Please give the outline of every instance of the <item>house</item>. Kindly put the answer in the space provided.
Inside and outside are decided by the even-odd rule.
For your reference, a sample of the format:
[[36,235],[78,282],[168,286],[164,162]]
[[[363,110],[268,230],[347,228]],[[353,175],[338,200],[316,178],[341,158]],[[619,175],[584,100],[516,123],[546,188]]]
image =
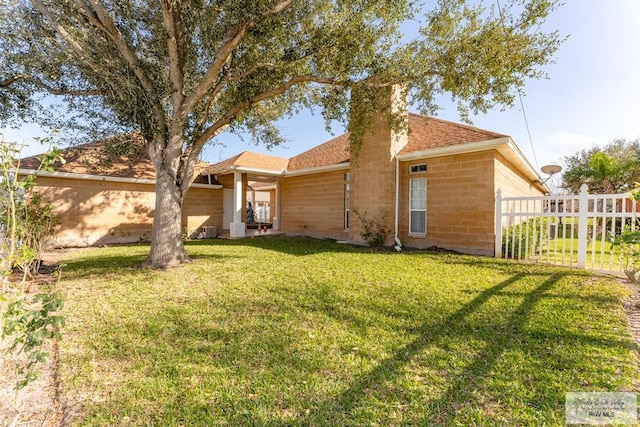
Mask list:
[[[36,171],[41,163],[36,156],[21,159],[20,174],[37,174],[35,191],[39,192],[54,206],[54,212],[61,220],[60,229],[52,243],[55,247],[77,247],[141,241],[150,237],[155,205],[155,173],[153,165],[145,154],[142,138],[136,134],[128,134],[105,140],[63,149],[61,157],[65,160],[64,164],[57,162],[53,165],[55,172]],[[187,230],[213,224],[213,217],[222,215],[222,201],[218,196],[222,190],[218,183],[209,181],[207,176],[197,175],[190,188],[182,215],[183,228]],[[198,170],[203,170],[208,164],[198,164]]]
[[[230,238],[243,237],[247,232],[247,204],[261,208],[259,220],[288,235],[303,235],[362,242],[359,216],[381,223],[390,231],[387,242],[391,246],[397,240],[407,247],[423,248],[436,247],[474,254],[493,255],[495,240],[495,193],[500,188],[504,196],[532,196],[547,193],[538,175],[509,136],[439,119],[408,113],[406,131],[396,132],[381,116],[374,119],[374,132],[366,134],[357,156],[350,152],[348,135],[342,135],[289,159],[246,151],[217,164],[200,166],[184,204],[183,226],[189,234],[196,235],[205,227],[229,231]],[[103,170],[96,169],[91,158],[99,148],[88,144],[84,154],[69,158],[52,173],[40,173],[37,186],[54,204],[56,211],[63,219],[62,229],[57,239],[57,245],[105,244],[139,239],[151,230],[154,194],[153,170],[147,159],[122,156],[116,158]]]
[[408,113],[408,132],[397,134],[383,118],[376,118],[373,133],[366,134],[357,158],[350,156],[348,135],[342,135],[289,159],[286,164],[270,157],[247,152],[207,168],[207,172],[215,176],[228,194],[225,198],[224,211],[228,213],[222,226],[234,237],[242,237],[246,229],[243,218],[245,195],[252,182],[271,183],[271,202],[274,227],[291,235],[305,235],[359,241],[361,225],[356,212],[368,219],[383,223],[390,232],[387,244],[394,244],[394,236],[405,246],[418,248],[439,247],[467,253],[493,255],[495,242],[495,193],[500,188],[504,197],[541,195],[549,191],[540,183],[538,175],[509,136],[456,123]]

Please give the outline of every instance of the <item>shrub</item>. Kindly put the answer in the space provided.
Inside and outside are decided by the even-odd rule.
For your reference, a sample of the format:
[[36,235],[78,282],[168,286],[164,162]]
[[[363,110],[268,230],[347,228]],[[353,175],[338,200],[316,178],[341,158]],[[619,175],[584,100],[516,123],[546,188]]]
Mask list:
[[[59,330],[64,324],[64,317],[54,314],[62,308],[63,300],[60,292],[52,288],[34,295],[25,292],[24,284],[27,273],[35,269],[48,240],[52,235],[57,222],[50,204],[44,203],[40,195],[31,192],[36,179],[32,174],[21,179],[18,175],[20,163],[20,150],[16,145],[2,142],[0,146],[0,340],[0,363],[5,363],[12,359],[15,365],[16,379],[16,389],[21,389],[39,376],[34,367],[47,359],[48,355],[42,349],[43,341],[50,338],[60,338]],[[54,149],[40,158],[42,169],[49,170],[53,162],[59,159],[59,150]],[[24,273],[22,283],[14,284],[9,279],[15,265],[22,267]],[[43,141],[50,142],[50,138]]]
[[354,211],[361,224],[360,235],[365,242],[370,246],[375,248],[379,248],[383,247],[390,232],[386,227],[382,219],[375,220],[366,218],[366,211],[363,215],[359,211]]
[[531,256],[541,249],[541,247],[548,238],[549,234],[549,222],[547,218],[541,218],[537,217],[503,228],[502,241],[502,249],[503,257],[508,258],[525,258]]
[[618,235],[614,235],[612,240],[614,245],[619,245],[621,248],[621,254],[624,272],[628,279],[633,283],[640,284],[640,222],[637,216],[636,208],[637,202],[640,202],[640,184],[636,183],[635,187],[630,193],[630,197],[633,202],[633,218],[630,224],[625,224],[621,231]]

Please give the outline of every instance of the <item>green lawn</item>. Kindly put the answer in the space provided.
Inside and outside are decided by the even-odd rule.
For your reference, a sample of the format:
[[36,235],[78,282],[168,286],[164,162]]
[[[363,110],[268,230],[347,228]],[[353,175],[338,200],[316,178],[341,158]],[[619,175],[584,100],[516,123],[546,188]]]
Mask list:
[[137,270],[149,247],[140,246],[83,250],[65,264],[63,283],[67,297],[65,339],[60,343],[61,379],[67,399],[81,410],[76,425],[155,425],[161,426],[327,425],[564,425],[564,394],[570,391],[631,391],[640,379],[635,355],[638,350],[629,333],[620,299],[629,293],[625,286],[581,272],[478,257],[422,252],[373,252],[331,242],[300,238],[265,238],[189,243],[187,249],[195,262],[169,271]]

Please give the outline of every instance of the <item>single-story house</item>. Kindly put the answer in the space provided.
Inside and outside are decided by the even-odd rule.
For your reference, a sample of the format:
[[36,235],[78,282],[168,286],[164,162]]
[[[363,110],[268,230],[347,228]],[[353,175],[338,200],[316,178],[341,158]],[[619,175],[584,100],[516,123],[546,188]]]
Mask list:
[[[217,164],[201,164],[185,201],[182,220],[186,235],[197,236],[207,227],[235,238],[247,234],[247,207],[249,203],[259,212],[259,220],[268,222],[270,227],[288,235],[303,235],[361,242],[359,215],[384,224],[389,231],[387,242],[391,246],[398,240],[406,247],[424,248],[436,247],[474,254],[493,255],[495,230],[495,194],[501,188],[503,196],[537,196],[547,192],[538,175],[511,138],[506,135],[444,120],[407,113],[407,131],[395,132],[383,118],[376,118],[373,132],[366,134],[357,157],[350,153],[348,134],[342,135],[289,159],[246,151]],[[53,204],[63,224],[54,244],[61,246],[108,244],[142,239],[150,233],[154,206],[154,172],[150,160],[109,148],[109,140],[64,150],[65,164],[55,164],[55,172],[38,172],[37,187]],[[33,173],[36,161],[31,158],[23,160],[23,173]]]

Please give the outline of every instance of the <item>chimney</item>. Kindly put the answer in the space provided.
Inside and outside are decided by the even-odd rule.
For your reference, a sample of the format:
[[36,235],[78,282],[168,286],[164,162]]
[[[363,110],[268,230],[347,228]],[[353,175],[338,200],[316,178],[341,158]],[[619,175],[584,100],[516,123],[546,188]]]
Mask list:
[[375,94],[357,100],[358,93],[352,94],[352,105],[374,112],[365,117],[362,141],[361,145],[351,153],[350,168],[350,179],[349,212],[350,210],[349,238],[358,241],[364,240],[360,236],[362,225],[356,212],[370,220],[383,223],[388,232],[387,244],[392,244],[393,240],[392,234],[395,210],[395,156],[408,143],[408,117],[406,88],[400,85],[379,89]]

